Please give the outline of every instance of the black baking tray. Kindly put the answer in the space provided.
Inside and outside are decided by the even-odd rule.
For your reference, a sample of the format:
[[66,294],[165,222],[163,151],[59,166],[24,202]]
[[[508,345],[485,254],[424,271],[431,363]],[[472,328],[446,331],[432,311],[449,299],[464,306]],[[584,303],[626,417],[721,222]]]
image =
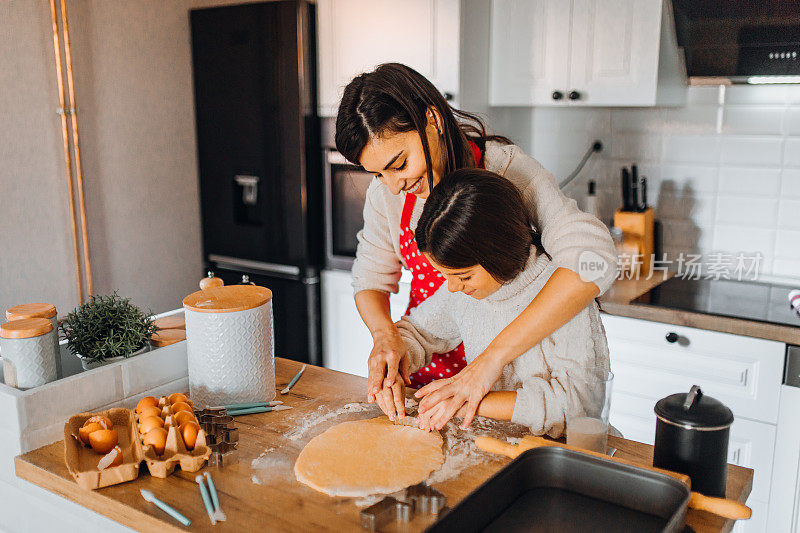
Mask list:
[[541,447],[526,451],[471,493],[429,528],[429,532],[554,532],[682,532],[691,491],[685,484],[670,476],[557,447]]

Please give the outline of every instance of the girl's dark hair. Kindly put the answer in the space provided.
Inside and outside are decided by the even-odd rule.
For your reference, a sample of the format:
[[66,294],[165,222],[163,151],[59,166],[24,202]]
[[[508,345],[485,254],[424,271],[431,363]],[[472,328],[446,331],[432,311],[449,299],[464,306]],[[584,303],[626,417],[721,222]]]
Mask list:
[[532,244],[540,254],[542,250],[540,235],[532,228],[530,216],[519,191],[512,183],[492,172],[480,169],[471,168],[457,170],[445,176],[431,192],[426,202],[415,232],[417,245],[421,252],[427,253],[440,265],[453,269],[468,268],[479,264],[496,280],[502,283],[512,280],[524,269],[529,257]]
[[356,76],[345,88],[337,114],[335,139],[337,150],[352,163],[358,165],[361,153],[371,138],[388,133],[400,133],[416,130],[420,135],[426,162],[429,187],[433,190],[432,163],[426,135],[427,111],[433,108],[441,119],[442,135],[443,175],[461,168],[474,168],[475,162],[468,141],[472,140],[483,150],[487,140],[495,140],[510,144],[510,140],[501,136],[487,135],[484,123],[478,116],[451,107],[430,81],[410,67],[397,63],[388,63],[378,66],[374,71]]

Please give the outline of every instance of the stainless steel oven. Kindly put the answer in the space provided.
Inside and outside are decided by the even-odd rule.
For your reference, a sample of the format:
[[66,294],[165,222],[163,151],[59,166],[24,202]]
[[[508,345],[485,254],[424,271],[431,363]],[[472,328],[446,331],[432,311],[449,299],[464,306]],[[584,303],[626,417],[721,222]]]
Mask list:
[[355,257],[357,242],[357,234],[363,227],[363,209],[367,189],[375,176],[350,163],[336,149],[325,149],[323,154],[324,158],[325,231],[325,262],[328,269],[350,270]]

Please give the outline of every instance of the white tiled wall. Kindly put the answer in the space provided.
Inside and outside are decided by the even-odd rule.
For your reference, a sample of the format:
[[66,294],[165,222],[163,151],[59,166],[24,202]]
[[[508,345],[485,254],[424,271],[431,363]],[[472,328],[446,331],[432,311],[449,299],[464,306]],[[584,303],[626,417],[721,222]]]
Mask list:
[[613,211],[621,205],[620,168],[636,162],[649,182],[648,198],[664,228],[664,251],[675,257],[678,253],[761,252],[764,258],[760,270],[763,274],[800,279],[800,86],[775,86],[689,87],[686,106],[679,108],[494,108],[488,117],[493,129],[509,136],[561,179],[570,173],[594,138],[604,143],[604,152],[595,156],[565,192],[581,203],[590,178],[598,182],[602,218],[610,223]]

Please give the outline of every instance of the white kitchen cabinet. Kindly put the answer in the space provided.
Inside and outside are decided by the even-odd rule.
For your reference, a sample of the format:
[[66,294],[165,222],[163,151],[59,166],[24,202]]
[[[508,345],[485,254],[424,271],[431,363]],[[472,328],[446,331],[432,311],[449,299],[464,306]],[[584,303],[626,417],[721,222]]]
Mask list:
[[317,0],[319,110],[320,116],[335,116],[344,87],[357,75],[386,62],[398,62],[410,66],[425,76],[443,93],[449,93],[457,98],[459,81],[460,0],[404,0],[400,2],[393,0]]
[[[368,373],[367,361],[373,345],[371,334],[359,315],[354,299],[351,273],[347,271],[324,270],[321,277],[322,309],[323,365],[327,368],[366,377]],[[409,301],[410,284],[401,280],[399,294],[390,296],[391,315],[394,321],[400,320],[406,309]]]
[[492,7],[490,77],[490,106],[633,106],[678,105],[685,99],[685,72],[676,41],[670,2],[666,0],[493,0]]
[[[718,399],[730,407],[736,417],[729,437],[728,462],[755,469],[753,487],[748,503],[753,510],[753,519],[738,523],[733,531],[749,533],[769,531],[791,531],[788,526],[797,527],[797,515],[800,504],[798,468],[800,464],[800,431],[797,422],[797,407],[800,403],[800,389],[781,385],[786,345],[778,342],[661,323],[603,314],[602,318],[608,340],[612,370],[615,376],[610,421],[626,438],[653,444],[656,424],[653,408],[658,400],[670,394],[688,391],[692,384],[698,384],[704,392]],[[667,333],[678,335],[674,343],[667,340]]]

